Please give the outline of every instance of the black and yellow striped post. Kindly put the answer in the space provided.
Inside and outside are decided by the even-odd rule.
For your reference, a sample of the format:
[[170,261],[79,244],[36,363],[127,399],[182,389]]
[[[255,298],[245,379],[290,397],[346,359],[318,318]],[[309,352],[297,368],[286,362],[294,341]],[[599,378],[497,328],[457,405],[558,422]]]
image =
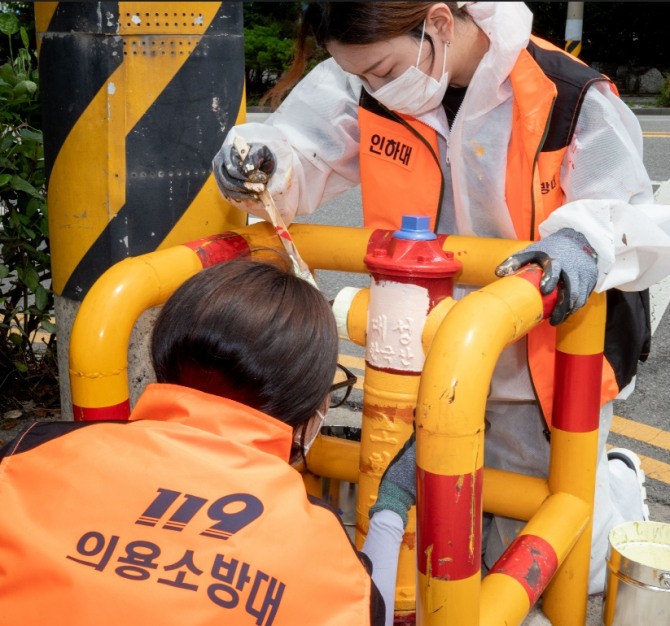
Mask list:
[[[37,2],[35,6],[41,80],[53,286],[56,297],[56,315],[59,328],[59,358],[66,359],[67,341],[77,307],[97,278],[118,261],[243,225],[247,216],[222,199],[211,172],[211,161],[230,127],[245,120],[242,2]],[[61,380],[67,378],[67,360],[61,362]]]
[[40,42],[39,57],[44,116],[45,156],[48,173],[48,203],[54,291],[66,297],[80,301],[96,279],[111,265],[122,259],[218,232],[229,226],[243,225],[243,217],[220,197],[211,173],[210,161],[222,143],[225,132],[243,115],[244,61],[241,2],[43,2],[35,5]]
[[574,56],[579,57],[582,48],[582,44],[581,40],[566,40],[565,51]]
[[565,51],[574,56],[579,58],[582,48],[583,12],[583,2],[568,2],[568,7],[565,34]]

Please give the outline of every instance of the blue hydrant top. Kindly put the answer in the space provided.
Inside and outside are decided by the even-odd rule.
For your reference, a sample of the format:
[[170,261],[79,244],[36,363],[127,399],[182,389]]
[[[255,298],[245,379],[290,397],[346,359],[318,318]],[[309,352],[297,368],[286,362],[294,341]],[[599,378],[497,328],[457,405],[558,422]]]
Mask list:
[[401,229],[397,230],[393,233],[393,237],[399,239],[414,240],[418,241],[423,240],[433,240],[437,238],[436,234],[430,230],[430,218],[426,216],[403,215],[401,221]]

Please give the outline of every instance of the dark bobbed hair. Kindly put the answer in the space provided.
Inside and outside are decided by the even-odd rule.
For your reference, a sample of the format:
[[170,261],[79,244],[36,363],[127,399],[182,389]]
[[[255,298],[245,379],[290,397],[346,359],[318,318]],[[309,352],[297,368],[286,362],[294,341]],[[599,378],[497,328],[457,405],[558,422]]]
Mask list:
[[304,280],[268,262],[241,258],[207,268],[185,281],[165,303],[154,326],[151,342],[151,357],[158,382],[178,384],[234,400],[264,412],[294,427],[308,421],[323,404],[333,380],[337,362],[338,342],[336,324],[329,304],[320,292]]
[[[368,45],[405,35],[420,39],[424,20],[433,2],[408,2],[391,0],[385,1],[351,2],[309,2],[303,14],[294,50],[292,65],[271,90],[261,98],[261,103],[269,100],[273,107],[278,105],[283,97],[303,75],[309,59],[313,52],[309,47],[308,42],[311,36],[319,47],[324,48],[331,40],[346,45]],[[469,19],[466,7],[459,9],[456,2],[446,2],[456,19]],[[426,40],[434,52],[434,45],[429,36]]]

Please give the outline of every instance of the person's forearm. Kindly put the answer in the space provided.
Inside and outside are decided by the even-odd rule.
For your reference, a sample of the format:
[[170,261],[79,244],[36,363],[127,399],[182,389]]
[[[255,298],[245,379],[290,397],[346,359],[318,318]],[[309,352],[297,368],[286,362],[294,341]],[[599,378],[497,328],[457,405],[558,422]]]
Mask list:
[[372,579],[379,590],[384,600],[386,608],[386,626],[392,626],[394,614],[394,604],[399,552],[404,532],[403,523],[399,515],[389,510],[383,510],[374,514],[371,520],[368,532],[362,551],[371,559],[373,566]]

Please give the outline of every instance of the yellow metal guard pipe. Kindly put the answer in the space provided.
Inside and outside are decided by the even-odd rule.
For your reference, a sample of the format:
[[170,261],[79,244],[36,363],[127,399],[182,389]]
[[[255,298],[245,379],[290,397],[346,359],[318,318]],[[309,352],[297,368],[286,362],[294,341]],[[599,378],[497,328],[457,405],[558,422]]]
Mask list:
[[[565,493],[559,493],[550,496],[515,539],[482,582],[480,626],[495,626],[502,624],[517,625],[521,623],[546,586],[558,565],[562,564],[589,523],[589,506],[581,499]],[[563,605],[568,605],[573,598],[563,597]]]
[[[525,475],[493,468],[484,467],[483,494],[483,510],[489,513],[522,520],[530,520],[550,494],[548,480],[538,477]],[[514,497],[509,497],[511,492]]]
[[[428,354],[420,385],[416,415],[417,439],[417,545],[419,580],[419,597],[417,601],[417,624],[428,625],[478,626],[479,622],[483,460],[484,456],[484,419],[486,400],[494,368],[504,347],[524,335],[543,319],[543,303],[537,287],[519,274],[498,281],[468,295],[455,305],[438,329]],[[534,268],[526,271],[536,274],[540,271]]]
[[[538,510],[542,504],[550,495],[547,480],[538,477],[523,475],[485,467],[483,486],[483,511],[523,520],[529,520]],[[359,466],[360,442],[329,436],[319,435],[310,450],[307,460],[307,466],[315,475],[356,484],[359,478]],[[510,491],[514,493],[514,498],[509,497]]]
[[89,291],[81,305],[73,325],[70,346],[70,378],[75,419],[127,419],[129,412],[129,392],[127,372],[127,351],[132,329],[137,319],[145,310],[160,304],[185,280],[203,267],[195,251],[179,245],[166,250],[126,259],[114,265],[103,274]]
[[[363,260],[373,229],[303,224],[292,224],[289,229],[300,254],[311,268],[359,273],[368,273]],[[464,268],[457,278],[457,282],[470,285],[483,286],[497,280],[494,270],[501,261],[532,242],[450,235],[442,240],[442,249],[453,253],[454,258],[462,262]],[[257,225],[235,230],[246,238]]]
[[[498,469],[485,467],[483,471],[483,511],[523,520],[529,520],[538,510],[542,504],[550,495],[547,480],[538,477],[523,475]],[[310,450],[307,460],[307,466],[315,475],[356,484],[359,479],[359,466],[360,442],[329,436],[319,435]],[[510,492],[514,492],[514,498],[509,497]]]
[[[188,278],[206,266],[255,248],[280,249],[280,244],[271,226],[265,222],[183,245],[176,246],[123,260],[109,268],[93,285],[82,302],[72,328],[70,343],[70,360],[69,371],[75,420],[127,419],[130,411],[129,398],[127,351],[132,330],[139,316],[149,308],[160,305]],[[366,248],[359,245],[358,254],[362,260]]]
[[[176,246],[144,255],[124,259],[101,276],[84,299],[72,328],[70,344],[70,379],[76,419],[107,419],[128,417],[127,349],[129,338],[136,320],[146,309],[162,304],[183,281],[202,268],[202,263],[195,251],[184,246]],[[296,243],[306,261],[312,268],[367,273],[363,260],[372,229],[294,224],[290,229]],[[449,236],[442,246],[466,262],[459,280],[466,283],[485,284],[495,279],[493,270],[497,261],[507,256],[510,251],[522,247],[522,242]],[[268,223],[259,223],[234,230],[247,242],[250,249],[268,248],[277,250],[281,248],[273,228]],[[481,266],[473,259],[485,259]]]
[[357,483],[359,478],[359,466],[360,442],[348,440],[332,436],[318,435],[308,453],[306,465],[311,472],[322,477],[334,479],[351,483]]
[[555,626],[576,626],[584,623],[586,616],[592,528],[592,517],[597,461],[600,409],[600,398],[606,313],[606,293],[594,293],[589,299],[586,305],[558,327],[557,340],[555,392],[553,410],[552,440],[549,475],[549,485],[552,493],[560,492],[573,495],[587,504],[590,520],[571,553],[557,572],[544,595],[543,610]]
[[129,412],[129,391],[127,371],[127,353],[131,332],[136,321],[145,310],[160,305],[188,278],[207,266],[248,252],[247,239],[230,232],[124,260],[112,266],[96,281],[83,300],[73,325],[70,343],[70,378],[72,393],[74,420],[127,419]]

